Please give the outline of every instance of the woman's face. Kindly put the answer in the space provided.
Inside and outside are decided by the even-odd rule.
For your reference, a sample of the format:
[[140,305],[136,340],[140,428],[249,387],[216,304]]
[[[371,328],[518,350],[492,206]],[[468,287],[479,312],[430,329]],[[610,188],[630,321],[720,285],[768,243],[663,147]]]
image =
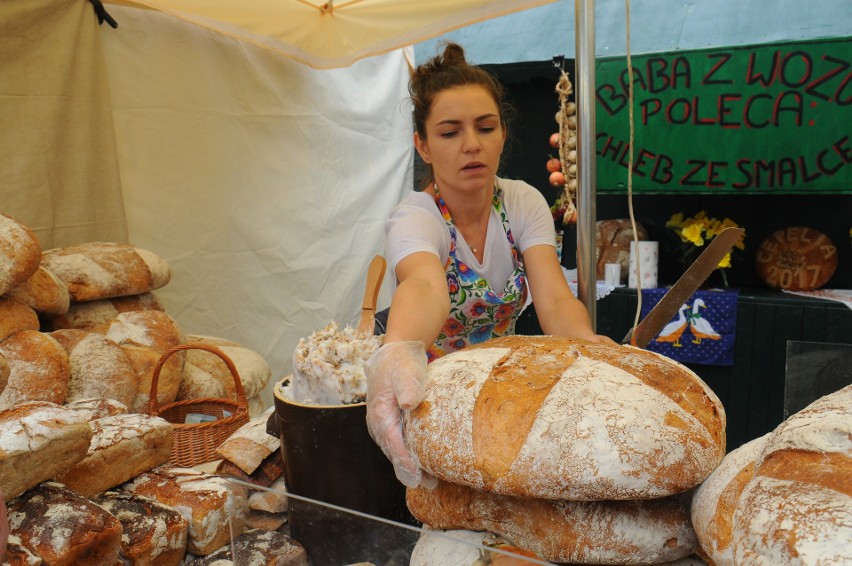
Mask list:
[[499,110],[495,101],[486,89],[476,84],[443,90],[434,99],[430,115],[425,124],[426,140],[415,133],[414,139],[416,148],[425,162],[431,164],[440,191],[451,190],[472,191],[493,186],[504,144],[506,133],[501,124]]

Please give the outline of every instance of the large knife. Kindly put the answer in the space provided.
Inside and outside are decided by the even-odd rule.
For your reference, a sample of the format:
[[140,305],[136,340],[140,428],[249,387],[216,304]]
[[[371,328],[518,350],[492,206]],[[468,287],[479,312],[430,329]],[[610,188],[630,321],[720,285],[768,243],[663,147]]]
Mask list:
[[674,316],[685,302],[701,285],[717,267],[719,263],[741,237],[744,232],[742,228],[729,227],[720,232],[708,245],[678,280],[634,329],[629,330],[622,343],[644,348]]

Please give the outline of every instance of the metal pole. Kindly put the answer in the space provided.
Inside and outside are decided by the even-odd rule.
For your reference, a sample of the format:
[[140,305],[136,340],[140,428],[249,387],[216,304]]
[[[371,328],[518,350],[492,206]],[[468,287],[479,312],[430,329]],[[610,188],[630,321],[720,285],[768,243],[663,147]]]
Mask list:
[[577,205],[578,211],[577,234],[578,297],[586,306],[594,329],[596,325],[596,192],[595,145],[595,0],[575,0],[576,32],[575,36],[576,46],[575,70],[577,87],[576,98],[578,125],[578,182]]

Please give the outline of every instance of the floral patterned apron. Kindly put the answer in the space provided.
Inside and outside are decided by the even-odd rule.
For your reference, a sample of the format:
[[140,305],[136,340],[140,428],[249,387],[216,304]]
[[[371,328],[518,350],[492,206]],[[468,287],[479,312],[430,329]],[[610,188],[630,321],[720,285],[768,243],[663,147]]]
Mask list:
[[528,292],[525,274],[521,257],[513,238],[502,200],[502,189],[495,187],[492,204],[499,215],[507,238],[511,246],[514,269],[502,293],[495,292],[486,280],[481,277],[469,266],[456,256],[457,231],[445,202],[436,191],[437,205],[447,225],[451,238],[449,255],[445,268],[451,305],[450,313],[435,342],[427,352],[429,362],[450,352],[462,349],[470,344],[480,343],[494,337],[513,334],[516,322],[525,304]]

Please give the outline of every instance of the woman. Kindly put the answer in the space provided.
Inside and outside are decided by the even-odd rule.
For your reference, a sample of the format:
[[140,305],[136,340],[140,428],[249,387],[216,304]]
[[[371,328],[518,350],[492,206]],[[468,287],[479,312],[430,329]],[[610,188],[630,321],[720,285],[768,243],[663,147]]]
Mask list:
[[387,225],[386,254],[396,281],[383,346],[367,363],[368,393],[367,421],[371,435],[393,463],[398,479],[408,487],[423,483],[423,476],[402,440],[400,410],[414,408],[422,400],[427,360],[494,337],[510,334],[530,292],[535,299],[536,309],[544,333],[612,343],[609,338],[595,334],[585,307],[571,294],[557,257],[553,221],[545,198],[534,188],[522,182],[497,178],[497,172],[506,137],[506,110],[501,86],[485,71],[466,62],[462,47],[449,43],[444,52],[415,69],[409,88],[414,108],[414,147],[430,171],[423,190],[410,195],[395,209]]

